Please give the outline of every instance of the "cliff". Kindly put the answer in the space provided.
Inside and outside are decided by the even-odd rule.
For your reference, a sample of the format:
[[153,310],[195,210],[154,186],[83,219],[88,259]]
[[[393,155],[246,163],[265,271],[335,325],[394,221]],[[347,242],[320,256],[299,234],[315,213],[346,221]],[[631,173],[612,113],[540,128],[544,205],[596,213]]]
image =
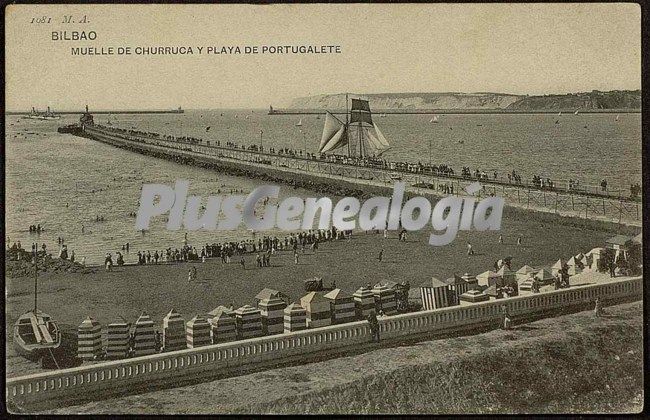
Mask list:
[[[368,94],[350,94],[350,97],[368,99],[372,110],[420,110],[443,109],[512,110],[551,110],[594,109],[641,109],[641,91],[611,91],[607,92],[595,91],[584,93],[573,93],[557,95],[541,95],[535,96],[494,93],[462,93],[454,92],[432,93],[390,93]],[[345,109],[345,94],[325,94],[293,99],[288,108],[293,109],[325,109],[338,110]]]

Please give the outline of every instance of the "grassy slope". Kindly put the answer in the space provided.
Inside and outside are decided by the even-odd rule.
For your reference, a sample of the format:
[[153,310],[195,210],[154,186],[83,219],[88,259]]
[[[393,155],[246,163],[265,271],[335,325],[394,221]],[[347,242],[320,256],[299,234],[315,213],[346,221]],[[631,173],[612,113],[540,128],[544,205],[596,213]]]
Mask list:
[[636,302],[607,308],[607,317],[596,319],[590,311],[553,318],[517,326],[511,331],[499,330],[477,335],[429,341],[390,348],[380,348],[361,354],[297,366],[284,367],[211,382],[57,409],[56,413],[319,413],[549,413],[582,412],[598,413],[637,412],[642,409],[643,396],[642,355],[642,303]]

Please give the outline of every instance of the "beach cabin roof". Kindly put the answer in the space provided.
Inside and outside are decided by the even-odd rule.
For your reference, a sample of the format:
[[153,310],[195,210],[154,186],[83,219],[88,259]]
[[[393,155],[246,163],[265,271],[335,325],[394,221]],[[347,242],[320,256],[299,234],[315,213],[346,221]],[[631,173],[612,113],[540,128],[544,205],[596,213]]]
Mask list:
[[623,235],[615,235],[607,240],[605,244],[624,246],[633,239],[631,237]]
[[540,281],[544,281],[554,279],[554,275],[546,268],[543,268],[537,272],[534,277]]
[[432,277],[431,279],[424,281],[421,285],[420,283],[419,288],[427,287],[428,288],[448,287],[448,284],[435,277]]
[[322,292],[311,292],[303,296],[300,300],[302,306],[306,303],[325,302],[330,302],[324,296]]
[[118,316],[108,325],[113,325],[111,326],[118,325],[128,325],[128,323],[122,316]]
[[539,270],[537,270],[532,267],[528,265],[525,265],[520,268],[520,269],[516,271],[516,274],[526,275],[530,273],[534,273]]
[[642,244],[642,233],[637,234],[632,240],[633,242],[638,244]]
[[260,312],[260,310],[256,308],[249,305],[245,305],[241,307],[234,311],[235,313],[240,315],[245,314],[251,313]]
[[348,298],[352,298],[352,295],[346,292],[339,288],[337,288],[332,290],[323,296],[326,298],[334,300]]
[[304,312],[305,310],[305,308],[298,302],[294,302],[287,306],[284,310],[285,313],[296,312]]
[[280,292],[276,290],[269,288],[263,288],[255,297],[255,299],[260,300],[266,299],[270,299],[272,297],[278,297],[280,294]]
[[508,267],[504,265],[497,271],[497,275],[501,276],[501,277],[514,275],[515,274],[512,270],[508,269]]
[[222,305],[221,305],[219,306],[208,313],[209,317],[219,317],[223,314],[230,316],[234,315],[234,311],[229,308]]
[[562,259],[560,259],[552,266],[552,270],[553,269],[561,270],[565,265],[567,265],[566,261]]
[[447,285],[463,285],[467,284],[467,281],[461,277],[455,274],[454,275],[452,278],[449,278],[444,281]]
[[498,296],[497,287],[495,283],[494,285],[490,286],[486,289],[483,292],[483,294],[490,296],[494,296],[494,297]]
[[476,276],[477,280],[478,280],[487,284],[488,283],[490,278],[497,278],[501,277],[501,275],[490,270],[487,271],[482,273]]

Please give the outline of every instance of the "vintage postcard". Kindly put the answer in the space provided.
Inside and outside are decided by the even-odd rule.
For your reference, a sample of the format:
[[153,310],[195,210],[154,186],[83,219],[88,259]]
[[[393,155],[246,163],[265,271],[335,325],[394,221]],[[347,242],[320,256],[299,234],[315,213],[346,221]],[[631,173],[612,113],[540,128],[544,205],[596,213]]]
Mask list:
[[15,4],[5,7],[5,272],[6,408],[11,413],[84,414],[442,414],[638,413],[643,410],[641,6],[627,3],[477,4],[155,4]]

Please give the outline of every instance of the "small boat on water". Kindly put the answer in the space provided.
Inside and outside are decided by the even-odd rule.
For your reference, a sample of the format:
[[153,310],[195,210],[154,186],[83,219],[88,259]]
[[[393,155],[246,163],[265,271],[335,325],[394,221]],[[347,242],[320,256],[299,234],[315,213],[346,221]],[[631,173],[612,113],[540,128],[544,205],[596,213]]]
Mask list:
[[615,119],[616,122],[620,121],[619,120],[619,116],[618,113]]
[[294,125],[297,126],[302,126],[302,119],[301,119]]
[[432,123],[437,123],[439,122],[438,117],[437,115],[431,118],[429,122]]
[[574,115],[578,115],[579,114],[579,110],[576,110],[574,113]]

